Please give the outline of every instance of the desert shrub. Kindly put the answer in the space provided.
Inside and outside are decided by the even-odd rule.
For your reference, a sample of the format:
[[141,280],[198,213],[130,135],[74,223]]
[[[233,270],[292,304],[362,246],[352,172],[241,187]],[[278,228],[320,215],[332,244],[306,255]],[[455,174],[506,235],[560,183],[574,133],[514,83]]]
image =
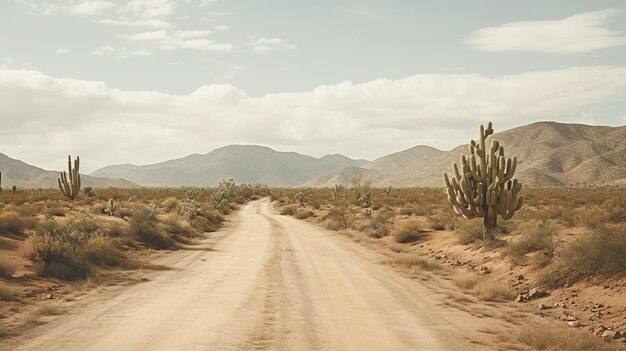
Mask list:
[[524,326],[518,331],[517,340],[537,350],[557,350],[580,351],[594,350],[599,351],[616,351],[622,349],[617,345],[611,344],[602,340],[587,332],[561,327],[554,326],[556,325],[539,322],[539,324],[535,323],[524,323]]
[[509,242],[503,252],[503,254],[517,258],[531,252],[539,252],[537,263],[541,266],[544,266],[550,262],[554,256],[557,249],[560,243],[560,240],[556,234],[555,228],[549,224],[545,224],[541,222],[534,223],[531,228],[525,230],[516,238]]
[[287,215],[294,216],[297,211],[297,206],[293,205],[288,205],[290,206],[283,207],[281,210],[280,214],[283,215]]
[[111,239],[101,235],[97,235],[90,238],[82,245],[77,250],[77,256],[93,264],[100,266],[117,266],[122,260],[122,255],[117,246]]
[[320,200],[316,199],[315,199],[311,201],[311,205],[313,209],[319,210],[321,206],[322,202]]
[[121,218],[127,218],[132,217],[133,213],[133,209],[129,207],[119,207],[119,205],[116,211],[116,215]]
[[21,234],[23,230],[27,227],[27,221],[21,216],[17,212],[11,211],[7,211],[0,214],[0,231],[8,232],[14,234]]
[[9,277],[13,275],[17,270],[19,268],[19,264],[17,262],[13,261],[6,257],[0,257],[0,277]]
[[172,240],[157,226],[156,219],[156,214],[153,208],[145,207],[144,208],[137,210],[133,215],[130,221],[130,233],[137,238],[147,244],[156,248],[169,248],[173,246]]
[[480,280],[479,276],[473,273],[463,273],[465,274],[460,274],[453,277],[453,282],[460,288],[466,291],[468,291],[472,289],[478,284]]
[[485,280],[480,280],[469,292],[483,300],[488,301],[500,302],[503,301],[512,301],[516,297],[517,293],[503,283],[497,281]]
[[165,212],[175,212],[181,208],[181,206],[180,202],[177,198],[173,197],[169,197],[162,201],[161,205]]
[[211,207],[207,207],[202,209],[196,217],[191,220],[192,227],[198,230],[205,232],[213,232],[219,229],[221,225],[224,221],[224,218],[221,213],[217,210]]
[[409,216],[413,214],[413,210],[411,208],[407,207],[404,207],[399,210],[399,214],[405,216]]
[[544,270],[541,276],[541,282],[551,287],[556,287],[575,282],[590,276],[600,275],[609,276],[621,273],[626,271],[626,225],[600,225],[591,233],[584,235],[568,244],[559,255],[558,260]]
[[0,285],[0,301],[18,301],[20,300],[19,295],[20,291],[16,288],[4,285]]
[[294,217],[298,219],[303,220],[313,216],[315,214],[311,211],[307,210],[298,210],[295,214],[295,216]]
[[393,264],[403,266],[409,268],[417,267],[422,270],[429,271],[434,271],[443,269],[443,267],[440,263],[418,255],[414,253],[404,253],[406,254],[395,255],[392,260]]
[[191,236],[195,234],[194,230],[190,223],[181,216],[179,215],[170,215],[163,221],[166,226],[168,234],[169,233],[186,236]]
[[65,224],[66,229],[70,232],[77,232],[85,234],[91,234],[96,233],[99,229],[99,225],[92,217],[85,216],[77,218],[67,221]]
[[395,241],[399,243],[406,243],[411,242],[417,239],[421,233],[425,232],[424,231],[420,222],[416,220],[407,220],[405,221],[397,222],[392,229],[391,234]]
[[478,218],[479,219],[467,220],[460,226],[458,231],[457,231],[459,239],[462,244],[467,244],[480,241],[483,239],[483,226],[482,219]]
[[337,227],[340,229],[347,229],[353,226],[355,220],[353,212],[343,207],[334,207],[329,210],[327,217],[331,220],[335,222]]
[[370,222],[369,226],[370,228],[369,235],[376,238],[381,238],[389,235],[390,229],[389,221],[393,214],[392,212],[383,211],[373,216]]
[[516,295],[515,291],[511,289],[503,283],[495,280],[485,278],[473,273],[462,273],[464,274],[459,274],[453,277],[453,282],[464,291],[486,301],[509,301],[514,299]]
[[453,230],[457,229],[460,225],[461,221],[460,217],[454,213],[448,212],[442,210],[438,210],[429,215],[428,217],[430,224],[431,229],[440,231],[443,230]]
[[65,216],[65,210],[61,208],[57,207],[51,207],[46,210],[46,217],[48,218],[57,217],[61,217]]
[[40,276],[57,278],[65,280],[73,280],[86,277],[89,272],[89,268],[85,263],[78,260],[75,253],[77,247],[75,241],[71,240],[68,235],[64,235],[59,232],[44,232],[43,234],[30,236],[23,244],[22,248],[26,257],[37,264],[37,272]]
[[232,178],[227,180],[223,179],[219,184],[217,188],[210,198],[211,205],[216,209],[223,213],[228,213],[231,209],[230,203],[237,195],[237,187],[234,180]]

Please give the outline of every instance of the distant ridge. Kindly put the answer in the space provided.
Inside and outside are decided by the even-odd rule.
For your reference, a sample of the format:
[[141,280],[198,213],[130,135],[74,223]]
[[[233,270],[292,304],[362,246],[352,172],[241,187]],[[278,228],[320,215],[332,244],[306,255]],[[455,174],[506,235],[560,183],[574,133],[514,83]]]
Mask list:
[[[497,133],[492,136],[500,141],[509,155],[515,155],[519,158],[516,177],[529,186],[546,187],[603,185],[626,185],[626,126],[618,127],[593,126],[552,122],[538,122]],[[307,186],[332,186],[334,183],[348,185],[350,174],[358,174],[373,179],[374,185],[403,187],[414,186],[442,186],[442,172],[451,170],[453,162],[458,162],[460,155],[467,153],[467,143],[448,151],[442,151],[424,146],[417,146],[407,150],[381,157],[363,166],[361,170],[349,169],[337,169],[308,181]]]
[[318,158],[291,152],[279,152],[268,147],[253,145],[230,145],[212,151],[204,155],[194,154],[181,158],[150,165],[139,166],[126,164],[110,166],[94,171],[92,176],[124,178],[145,186],[215,186],[224,178],[234,178],[237,183],[261,183],[271,186],[298,186],[319,175],[335,169],[351,166],[359,167],[365,163],[361,160],[354,160],[340,154],[328,155]]
[[[0,172],[2,172],[2,186],[6,189],[14,185],[20,188],[42,188],[57,187],[57,179],[60,172],[46,170],[30,165],[22,161],[8,157],[7,155],[0,153]],[[97,177],[81,174],[81,182],[83,187],[93,187],[97,188],[110,187],[130,188],[139,186],[135,183],[122,179],[113,179]]]

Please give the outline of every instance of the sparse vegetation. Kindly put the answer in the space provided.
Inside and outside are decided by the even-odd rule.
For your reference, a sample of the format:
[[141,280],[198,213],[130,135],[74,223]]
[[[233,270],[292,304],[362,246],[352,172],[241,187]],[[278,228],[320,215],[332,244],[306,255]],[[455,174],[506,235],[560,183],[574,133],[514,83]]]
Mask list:
[[598,225],[594,231],[571,242],[559,253],[558,258],[552,265],[547,267],[542,274],[542,282],[548,286],[555,287],[573,283],[585,278],[599,275],[604,276],[615,275],[626,271],[626,225]]
[[0,231],[4,231],[9,233],[18,235],[23,233],[21,232],[26,228],[27,224],[26,220],[16,212],[12,211],[8,211],[0,214]]
[[19,268],[19,264],[10,259],[6,257],[0,257],[0,277],[9,277],[13,275],[17,270]]
[[590,350],[605,351],[621,350],[619,346],[605,342],[589,333],[587,333],[577,330],[567,329],[564,327],[556,327],[543,322],[537,323],[526,323],[520,330],[517,337],[519,341],[538,350],[551,350],[586,351]]
[[416,220],[408,220],[402,221],[396,223],[392,229],[391,234],[394,239],[398,243],[406,243],[414,241],[418,238],[420,234],[424,232],[421,223]]
[[173,247],[174,243],[161,228],[157,226],[156,211],[154,208],[149,207],[145,207],[138,210],[134,213],[130,222],[130,233],[145,243],[153,247],[158,248],[165,249]]
[[18,289],[13,287],[2,285],[0,285],[0,302],[1,300],[8,301],[18,301],[20,300],[19,295],[20,293]]

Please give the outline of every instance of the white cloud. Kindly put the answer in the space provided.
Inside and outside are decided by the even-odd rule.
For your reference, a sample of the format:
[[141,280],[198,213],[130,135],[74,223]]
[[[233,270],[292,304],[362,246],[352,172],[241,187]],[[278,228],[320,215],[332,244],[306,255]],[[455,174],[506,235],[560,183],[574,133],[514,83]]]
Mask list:
[[567,54],[589,52],[610,47],[626,45],[626,37],[621,32],[612,30],[605,27],[607,21],[617,14],[619,10],[610,9],[598,11],[588,12],[579,14],[559,20],[511,22],[497,27],[482,28],[471,33],[467,39],[467,43],[478,50],[493,52],[522,51],[537,52],[555,54]]
[[177,6],[176,3],[170,0],[131,0],[122,8],[122,12],[126,12],[138,17],[146,19],[153,18],[161,18],[173,14]]
[[145,50],[133,50],[126,48],[121,48],[119,49],[109,45],[107,45],[92,51],[92,55],[97,56],[108,56],[112,57],[116,59],[125,59],[138,56],[141,57],[151,56],[153,54],[149,51]]
[[154,162],[195,152],[207,152],[214,148],[233,143],[257,143],[300,152],[332,153],[340,151],[352,156],[378,155],[418,144],[447,148],[466,142],[474,133],[475,126],[486,119],[493,120],[496,129],[548,119],[586,118],[584,113],[603,103],[626,102],[626,67],[576,67],[562,70],[531,72],[513,75],[488,77],[472,74],[423,74],[396,80],[381,79],[361,84],[346,82],[317,88],[309,92],[272,94],[257,98],[249,96],[233,85],[205,85],[188,95],[173,95],[154,92],[133,92],[110,88],[101,82],[54,78],[35,71],[0,69],[0,96],[13,103],[0,106],[0,150],[14,157],[35,161],[46,167],[56,167],[68,153],[79,154],[92,169],[112,163],[134,162],[139,163]]
[[186,39],[204,37],[209,35],[213,33],[211,31],[201,30],[188,30],[186,31],[178,31],[177,34],[178,37]]
[[119,34],[118,37],[126,39],[131,41],[135,41],[158,40],[163,40],[168,38],[167,30],[158,30],[156,31],[151,31],[132,34]]
[[205,14],[209,16],[216,16],[218,17],[232,15],[233,13],[234,12],[229,12],[211,11],[207,11]]
[[98,22],[102,24],[106,24],[123,26],[136,27],[142,27],[163,28],[168,28],[173,27],[171,23],[161,20],[157,19],[139,20],[127,20],[103,19]]
[[254,51],[258,53],[264,54],[268,52],[275,51],[282,51],[294,49],[296,46],[288,43],[283,39],[277,38],[266,38],[264,37],[258,38],[251,36],[248,44],[250,48]]
[[214,27],[215,30],[220,31],[228,31],[232,29],[232,28],[226,25],[218,25]]
[[88,0],[86,1],[82,1],[72,5],[70,8],[70,13],[77,15],[86,16],[93,16],[102,13],[102,12],[115,6],[115,4],[111,2],[107,1],[95,0]]
[[201,51],[224,52],[232,52],[236,49],[234,45],[227,43],[220,43],[206,38],[212,32],[204,30],[189,30],[185,31],[179,30],[175,31],[159,30],[157,31],[151,31],[132,34],[119,34],[118,37],[125,39],[130,42],[152,42],[155,47],[162,50],[191,49]]
[[32,12],[39,15],[48,16],[60,13],[66,13],[71,15],[84,16],[93,16],[101,13],[116,6],[113,2],[101,0],[77,0],[51,1],[39,1],[13,0],[16,2],[28,6]]
[[53,52],[56,54],[66,54],[70,52],[70,50],[66,49],[58,49]]

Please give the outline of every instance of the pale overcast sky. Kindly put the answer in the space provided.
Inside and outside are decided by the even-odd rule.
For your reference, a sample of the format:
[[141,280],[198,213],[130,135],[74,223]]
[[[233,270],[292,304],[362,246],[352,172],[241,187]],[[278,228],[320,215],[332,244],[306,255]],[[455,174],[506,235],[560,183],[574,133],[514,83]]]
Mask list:
[[370,159],[420,144],[449,149],[474,137],[479,123],[493,119],[496,131],[542,120],[619,126],[626,124],[626,3],[619,1],[414,1],[174,0],[1,0],[0,9],[0,152],[47,169],[60,169],[67,154],[80,155],[85,172],[110,164],[127,163],[146,164],[237,143],[266,145],[282,151],[294,151],[319,156],[330,153]]

